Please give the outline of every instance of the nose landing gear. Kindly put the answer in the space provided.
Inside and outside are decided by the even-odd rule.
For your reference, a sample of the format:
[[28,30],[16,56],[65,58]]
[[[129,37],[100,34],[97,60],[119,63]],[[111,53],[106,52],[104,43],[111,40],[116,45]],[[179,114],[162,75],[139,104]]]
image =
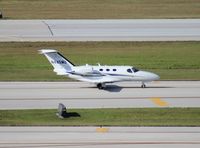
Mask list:
[[146,88],[146,86],[144,82],[142,82],[141,88]]

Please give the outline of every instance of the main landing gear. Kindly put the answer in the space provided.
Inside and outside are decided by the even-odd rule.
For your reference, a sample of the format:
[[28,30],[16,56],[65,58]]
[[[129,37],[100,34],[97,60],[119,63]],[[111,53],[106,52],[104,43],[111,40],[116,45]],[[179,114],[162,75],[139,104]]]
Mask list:
[[104,89],[106,87],[104,83],[98,83],[97,86],[98,89]]
[[146,86],[144,82],[142,82],[141,88],[146,88]]

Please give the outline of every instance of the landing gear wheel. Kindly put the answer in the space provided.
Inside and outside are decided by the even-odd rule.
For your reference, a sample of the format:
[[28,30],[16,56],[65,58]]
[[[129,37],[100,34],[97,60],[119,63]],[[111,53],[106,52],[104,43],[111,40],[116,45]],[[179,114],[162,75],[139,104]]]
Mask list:
[[143,83],[142,82],[141,88],[146,88],[146,85]]
[[104,87],[102,83],[98,83],[97,85],[98,89],[104,89]]

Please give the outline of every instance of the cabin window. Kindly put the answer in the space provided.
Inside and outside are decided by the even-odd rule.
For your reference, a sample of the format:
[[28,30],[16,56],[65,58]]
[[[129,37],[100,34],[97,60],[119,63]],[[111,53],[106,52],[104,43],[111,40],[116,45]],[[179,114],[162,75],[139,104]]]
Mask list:
[[103,71],[103,69],[99,69],[99,71]]
[[106,69],[106,71],[110,71],[110,69]]
[[138,72],[139,70],[135,68],[133,68],[131,69],[135,72]]
[[113,69],[113,71],[118,71],[115,69]]
[[127,72],[132,73],[132,70],[131,69],[127,69]]

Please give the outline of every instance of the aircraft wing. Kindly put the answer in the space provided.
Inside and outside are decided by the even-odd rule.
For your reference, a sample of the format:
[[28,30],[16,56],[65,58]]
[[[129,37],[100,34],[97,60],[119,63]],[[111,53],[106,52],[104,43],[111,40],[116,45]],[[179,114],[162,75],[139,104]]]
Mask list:
[[118,78],[107,75],[100,75],[96,76],[81,76],[83,77],[77,76],[79,77],[74,76],[72,77],[81,81],[93,83],[97,84],[100,83],[109,83],[118,82],[121,80],[119,79]]

